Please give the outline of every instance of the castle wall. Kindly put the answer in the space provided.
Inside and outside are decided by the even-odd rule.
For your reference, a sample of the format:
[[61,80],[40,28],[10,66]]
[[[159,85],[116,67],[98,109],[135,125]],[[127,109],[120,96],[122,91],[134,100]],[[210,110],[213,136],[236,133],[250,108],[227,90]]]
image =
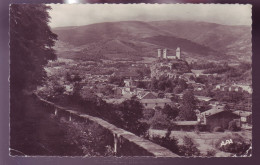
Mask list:
[[161,58],[162,54],[161,53],[161,49],[156,50],[158,51],[158,58]]
[[166,59],[167,59],[167,49],[163,49],[163,58]]

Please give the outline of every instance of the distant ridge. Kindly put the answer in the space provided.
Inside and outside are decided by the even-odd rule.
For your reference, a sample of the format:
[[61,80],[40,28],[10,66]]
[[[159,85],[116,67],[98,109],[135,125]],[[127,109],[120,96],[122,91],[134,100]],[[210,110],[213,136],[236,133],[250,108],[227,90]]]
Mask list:
[[196,58],[201,58],[205,57],[216,60],[219,59],[223,59],[222,56],[226,56],[226,59],[236,59],[245,60],[250,59],[251,55],[251,27],[247,26],[234,26],[222,25],[214,23],[187,21],[154,21],[150,22],[136,21],[124,21],[120,22],[109,22],[99,23],[81,26],[61,27],[53,28],[53,32],[57,34],[60,41],[57,47],[58,52],[62,52],[62,47],[66,44],[71,46],[73,52],[73,47],[77,47],[77,52],[81,52],[81,55],[92,56],[102,53],[102,56],[110,58],[127,58],[136,56],[141,57],[156,57],[156,48],[167,48],[172,52],[177,46],[181,46],[182,49],[187,57]]

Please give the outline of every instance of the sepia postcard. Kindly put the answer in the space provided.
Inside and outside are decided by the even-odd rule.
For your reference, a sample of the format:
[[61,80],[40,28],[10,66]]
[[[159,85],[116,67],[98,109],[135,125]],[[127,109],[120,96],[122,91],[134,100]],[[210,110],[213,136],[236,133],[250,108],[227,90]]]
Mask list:
[[252,4],[142,4],[13,4],[9,5],[10,19],[10,137],[9,151],[11,156],[48,156],[91,157],[95,156],[110,157],[138,156],[147,157],[252,157],[252,45],[251,40]]

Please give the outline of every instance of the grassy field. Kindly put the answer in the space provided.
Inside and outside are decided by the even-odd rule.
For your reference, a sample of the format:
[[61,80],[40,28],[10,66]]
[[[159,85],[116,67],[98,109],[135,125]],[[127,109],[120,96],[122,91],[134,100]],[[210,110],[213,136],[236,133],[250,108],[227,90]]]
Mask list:
[[[207,151],[211,150],[215,150],[216,151],[216,155],[214,156],[221,157],[227,157],[231,155],[230,153],[223,152],[217,149],[216,146],[221,138],[230,137],[235,137],[233,138],[240,136],[247,142],[251,142],[249,141],[252,140],[252,131],[242,130],[244,131],[236,132],[232,132],[228,131],[222,132],[200,132],[198,133],[194,132],[174,131],[171,132],[171,137],[176,137],[174,138],[178,139],[179,144],[182,145],[183,143],[183,139],[186,135],[187,136],[193,139],[194,143],[196,144],[198,149],[200,150],[203,155],[207,153]],[[150,136],[164,136],[167,131],[165,130],[158,130],[150,129],[149,132]]]

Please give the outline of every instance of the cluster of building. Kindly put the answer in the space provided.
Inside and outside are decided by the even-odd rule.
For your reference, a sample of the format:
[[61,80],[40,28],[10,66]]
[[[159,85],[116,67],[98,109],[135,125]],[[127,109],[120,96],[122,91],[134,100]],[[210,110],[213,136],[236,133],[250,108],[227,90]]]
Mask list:
[[[197,120],[195,121],[178,121],[174,122],[174,129],[178,130],[189,130],[194,129],[198,126],[203,128],[205,130],[210,130],[212,131],[215,127],[219,127],[223,129],[228,129],[230,121],[235,121],[238,127],[247,129],[251,129],[252,121],[252,112],[247,112],[239,110],[235,110],[233,111],[225,109],[225,104],[220,103],[211,97],[197,96],[195,94],[195,98],[202,102],[207,102],[212,108],[208,110],[203,112],[196,110]],[[114,89],[120,89],[118,93],[121,97],[117,99],[108,99],[105,101],[112,103],[118,104],[135,95],[143,105],[147,109],[154,109],[157,107],[163,108],[166,105],[179,105],[175,103],[170,99],[172,96],[171,94],[163,93],[152,92],[136,87],[136,82],[131,79],[128,79],[124,81],[125,83],[125,87],[117,87]],[[182,100],[182,94],[176,94]]]
[[215,106],[211,106],[213,107],[209,110],[202,112],[198,110],[196,110],[197,121],[178,121],[174,122],[174,129],[181,130],[193,130],[199,127],[199,129],[207,131],[213,131],[215,127],[216,128],[220,128],[223,130],[228,129],[231,121],[234,121],[237,127],[239,128],[248,129],[252,129],[252,112],[238,111],[234,111],[226,110],[223,105],[219,105]]
[[141,88],[137,88],[136,83],[139,81],[141,81],[145,83],[149,83],[151,82],[150,79],[144,80],[135,80],[135,81],[131,78],[129,79],[124,80],[125,86],[123,87],[115,87],[114,90],[116,95],[119,96],[118,99],[112,98],[114,99],[107,99],[105,100],[109,102],[112,100],[115,102],[120,103],[127,99],[131,98],[132,96],[136,96],[140,101],[146,109],[153,109],[156,107],[158,107],[163,108],[166,104],[171,105],[172,103],[171,99],[166,95],[154,92]]
[[[95,87],[97,95],[100,95],[107,103],[119,104],[135,95],[146,109],[154,109],[158,107],[162,108],[166,105],[178,105],[171,100],[172,94],[168,93],[153,92],[145,89],[137,87],[137,83],[143,82],[147,87],[153,77],[158,78],[163,75],[167,76],[170,78],[180,78],[185,80],[187,84],[191,85],[195,91],[200,91],[204,89],[205,85],[200,83],[196,83],[192,78],[205,77],[209,78],[219,76],[216,74],[203,74],[201,70],[190,70],[186,61],[181,58],[181,50],[178,46],[174,55],[168,54],[168,49],[157,49],[158,56],[158,60],[150,66],[151,73],[150,77],[145,77],[140,79],[134,69],[143,66],[144,64],[135,63],[124,69],[116,70],[113,66],[116,62],[109,60],[104,61],[102,65],[106,64],[110,69],[115,71],[114,74],[106,75],[85,74],[83,79],[81,82],[82,86],[89,88]],[[176,121],[175,126],[180,129],[192,128],[198,125],[203,127],[207,127],[207,129],[211,129],[215,127],[220,127],[224,129],[228,127],[229,122],[235,120],[239,126],[246,127],[250,127],[252,112],[237,111],[234,109],[233,111],[225,110],[224,105],[209,97],[195,96],[199,101],[209,103],[211,109],[204,112],[197,111],[197,121]],[[215,90],[226,91],[247,91],[248,93],[252,93],[252,87],[244,84],[236,84],[230,85],[220,84],[215,87]],[[122,87],[109,83],[108,81],[111,76],[115,76],[124,77],[124,86]],[[114,96],[102,96],[99,89],[105,88],[108,85],[113,86]],[[101,67],[101,63],[100,65],[93,62],[87,62],[80,66],[85,67]],[[71,92],[74,90],[70,84],[63,83],[67,92]],[[77,66],[77,64],[71,63],[67,66],[73,67]],[[178,94],[179,98],[182,98],[182,94]],[[149,68],[148,64],[145,65]]]
[[220,76],[216,73],[212,74],[206,74],[202,72],[205,70],[195,70],[193,69],[191,70],[194,75],[194,77],[201,78],[215,78]]
[[216,85],[215,89],[217,90],[224,91],[229,91],[229,92],[233,91],[238,92],[242,92],[244,91],[249,93],[252,94],[252,86],[245,84],[234,84],[230,85],[224,84],[218,84],[220,85]]
[[154,77],[158,79],[159,77],[164,76],[168,76],[170,78],[174,78],[178,76],[181,76],[185,73],[189,73],[191,72],[189,68],[188,64],[181,60],[177,61],[163,61],[157,62],[153,64],[150,66],[151,72],[151,77]]

